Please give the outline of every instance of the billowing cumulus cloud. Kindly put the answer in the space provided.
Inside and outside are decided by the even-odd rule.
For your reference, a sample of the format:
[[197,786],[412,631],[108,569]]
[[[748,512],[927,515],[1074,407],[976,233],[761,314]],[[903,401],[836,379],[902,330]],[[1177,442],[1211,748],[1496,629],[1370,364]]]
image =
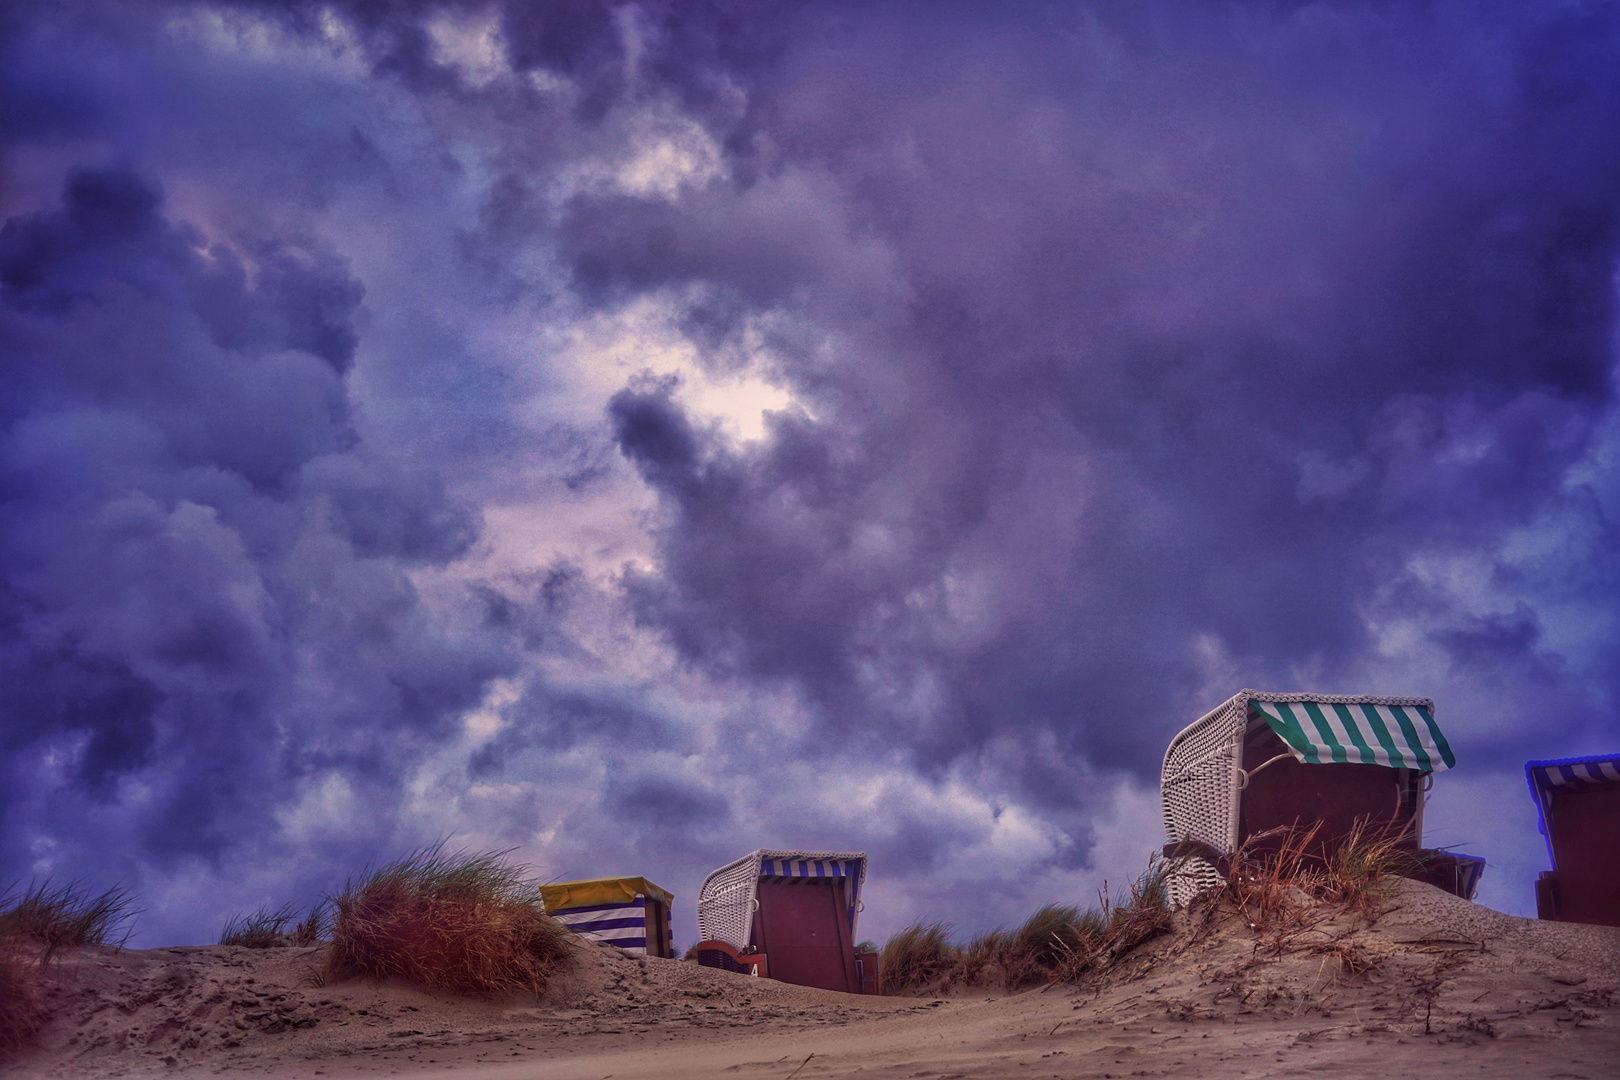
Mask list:
[[981,928],[1135,873],[1159,839],[1154,782],[1174,731],[1241,687],[1430,694],[1461,758],[1429,805],[1430,839],[1487,855],[1486,900],[1522,912],[1540,852],[1518,770],[1527,757],[1614,749],[1616,565],[1615,259],[1620,230],[1620,20],[1604,8],[1523,4],[923,5],[597,3],[91,3],[12,6],[0,40],[0,874],[130,882],[145,898],[142,941],[205,940],[232,909],[317,896],[358,865],[437,839],[514,849],[550,877],[643,873],[676,890],[683,938],[702,874],[755,846],[861,847],[873,855],[868,936],[923,916]]

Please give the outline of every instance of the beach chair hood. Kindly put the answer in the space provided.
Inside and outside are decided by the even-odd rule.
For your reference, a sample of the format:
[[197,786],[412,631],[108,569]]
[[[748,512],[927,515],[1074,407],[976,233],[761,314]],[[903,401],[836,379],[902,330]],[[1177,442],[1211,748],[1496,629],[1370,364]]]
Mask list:
[[1386,704],[1374,699],[1311,698],[1298,695],[1256,696],[1249,702],[1301,762],[1311,764],[1334,763],[1360,763],[1435,772],[1451,768],[1456,763],[1451,748],[1435,722],[1431,704],[1422,700],[1404,704]]
[[603,905],[632,901],[639,895],[657,899],[668,905],[673,904],[673,894],[641,877],[623,877],[586,880],[547,885],[541,887],[542,898],[548,914],[570,908]]

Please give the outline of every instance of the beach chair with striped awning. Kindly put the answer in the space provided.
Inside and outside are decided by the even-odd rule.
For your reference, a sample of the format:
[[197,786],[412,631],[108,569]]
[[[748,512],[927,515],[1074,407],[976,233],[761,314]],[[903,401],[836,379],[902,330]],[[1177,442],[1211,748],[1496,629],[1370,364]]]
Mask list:
[[671,909],[674,895],[641,877],[620,877],[558,883],[542,886],[541,891],[547,914],[580,936],[610,944],[634,953],[668,958],[673,957]]
[[1545,838],[1553,869],[1542,872],[1535,886],[1539,919],[1620,926],[1620,754],[1527,762],[1526,777],[1540,817],[1540,828]]
[[[1365,834],[1402,836],[1402,844],[1421,850],[1423,797],[1434,773],[1453,767],[1456,758],[1434,718],[1433,702],[1428,698],[1265,692],[1245,689],[1179,733],[1167,748],[1161,776],[1161,795],[1167,839],[1166,855],[1179,860],[1170,881],[1172,899],[1179,904],[1222,880],[1228,857],[1249,842],[1251,854],[1262,854],[1284,842],[1283,828],[1316,829],[1308,855],[1324,859],[1360,822]],[[1484,865],[1481,859],[1442,852],[1425,852],[1414,875],[1470,899]]]
[[856,932],[867,863],[865,853],[759,849],[710,873],[698,895],[699,943],[696,947],[699,963],[803,985],[860,993],[864,986],[877,986],[874,954],[856,954]]

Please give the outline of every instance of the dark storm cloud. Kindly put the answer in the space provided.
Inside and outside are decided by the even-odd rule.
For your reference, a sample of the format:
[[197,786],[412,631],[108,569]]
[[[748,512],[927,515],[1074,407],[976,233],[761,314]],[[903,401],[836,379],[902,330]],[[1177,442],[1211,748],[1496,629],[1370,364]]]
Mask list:
[[[1549,509],[1610,404],[1619,146],[1611,137],[1620,107],[1614,20],[1581,12],[1426,7],[1168,8],[1146,15],[1076,8],[916,24],[895,8],[871,17],[854,43],[801,40],[777,67],[752,71],[750,115],[779,155],[734,189],[712,188],[677,202],[584,196],[563,226],[577,281],[603,304],[643,290],[705,282],[838,324],[843,355],[787,371],[824,420],[779,415],[763,449],[706,448],[669,393],[626,390],[609,409],[624,453],[670,501],[663,575],[634,582],[643,608],[694,659],[798,681],[827,706],[834,729],[908,742],[924,761],[951,761],[1010,731],[1052,731],[1068,755],[1148,772],[1173,725],[1197,715],[1188,656],[1197,634],[1216,633],[1251,683],[1291,682],[1290,666],[1313,662],[1325,686],[1362,678],[1371,591],[1418,552],[1483,547]],[[1490,671],[1510,653],[1532,687],[1549,663],[1530,636],[1462,615],[1438,636],[1459,671]],[[950,579],[977,572],[1019,588],[1021,603],[994,632],[947,642]],[[892,254],[904,301],[845,296],[836,246],[853,256],[861,233],[878,236]],[[1036,801],[1073,804],[1077,778],[1045,759],[1006,765]],[[928,682],[939,697],[924,716],[894,706],[907,685]],[[787,180],[795,169],[828,169],[837,180],[808,199]],[[1069,477],[1042,476],[1035,462],[1048,455],[1089,464]],[[1601,694],[1573,709],[1570,726],[1603,707]],[[886,546],[862,552],[859,538],[876,529]]]
[[162,699],[156,688],[113,659],[76,655],[67,647],[52,655],[39,655],[14,638],[4,652],[8,663],[4,710],[8,722],[5,733],[8,752],[19,750],[34,741],[54,734],[79,736],[83,742],[69,771],[73,784],[86,796],[103,800],[111,796],[111,781],[147,763],[155,737],[152,715]]
[[[1120,776],[1150,781],[1168,735],[1241,685],[1436,693],[1467,764],[1499,769],[1603,731],[1620,672],[1602,631],[1616,615],[1613,336],[1620,191],[1620,19],[1607,9],[1517,4],[1039,4],[355,3],[11,5],[0,28],[0,875],[115,869],[157,881],[298,844],[282,890],[330,888],[335,866],[469,822],[516,844],[542,834],[584,874],[612,855],[690,876],[776,836],[867,846],[920,896],[955,858],[1025,814],[1023,865],[1083,868]],[[637,343],[624,378],[601,391],[605,357],[564,347],[570,331],[646,311],[698,351],[692,376],[634,372]],[[794,397],[747,443],[705,411],[693,379],[769,377]],[[750,787],[763,762],[888,782],[855,832],[834,794]],[[640,654],[649,628],[674,646],[679,671]],[[462,747],[464,717],[497,698],[474,741]]]
[[498,763],[532,747],[545,751],[564,751],[583,744],[606,743],[627,756],[679,745],[667,722],[629,695],[560,693],[531,701],[515,713],[515,723],[473,758],[472,769],[486,772],[498,769]]
[[[157,185],[129,169],[72,172],[57,208],[14,216],[0,230],[0,325],[6,429],[1,445],[0,667],[5,671],[0,717],[11,779],[0,796],[7,864],[14,872],[47,853],[58,872],[134,872],[143,859],[220,858],[280,798],[308,758],[349,757],[397,774],[382,746],[419,732],[435,736],[508,663],[492,647],[457,646],[419,628],[415,597],[394,562],[441,562],[466,548],[477,520],[444,498],[442,483],[345,454],[354,441],[341,374],[352,362],[356,340],[352,320],[363,291],[334,253],[266,240],[253,245],[253,284],[238,255],[168,220]],[[298,652],[325,654],[312,663],[322,690],[300,680]],[[128,844],[118,855],[90,842],[98,828]]]
[[[735,451],[683,413],[674,385],[629,387],[607,410],[622,452],[669,502],[661,571],[626,578],[640,615],[708,670],[792,682],[808,691],[835,737],[903,745],[930,771],[982,756],[1009,733],[1050,733],[1061,755],[998,749],[995,767],[1035,802],[1082,811],[1087,762],[1149,774],[1168,731],[1209,703],[1189,656],[1212,634],[1247,682],[1291,684],[1303,664],[1322,687],[1360,686],[1372,646],[1365,618],[1416,553],[1486,550],[1553,509],[1610,405],[1617,157],[1616,122],[1615,21],[1601,13],[1519,6],[1161,6],[1139,8],[894,6],[852,14],[836,5],[636,7],[616,26],[601,7],[535,6],[502,14],[511,64],[578,77],[582,122],[598,120],[614,95],[675,93],[726,147],[732,180],[675,199],[589,191],[566,205],[554,234],[581,296],[606,310],[661,289],[700,289],[680,323],[722,365],[729,337],[750,313],[788,312],[836,335],[833,354],[784,350],[782,373],[814,413],[777,415],[764,446]],[[1526,635],[1502,635],[1494,661],[1465,644],[1505,619],[1451,610],[1455,596],[1416,602],[1459,679],[1496,670],[1511,649],[1530,695],[1559,660]],[[1603,709],[1603,670],[1585,670],[1563,696],[1570,731]],[[622,85],[628,24],[645,56],[640,89]],[[713,92],[730,81],[746,89],[741,112]]]
[[649,831],[672,830],[712,829],[724,824],[728,809],[725,798],[692,785],[660,777],[641,777],[625,783],[609,784],[608,796],[614,811],[620,816]]

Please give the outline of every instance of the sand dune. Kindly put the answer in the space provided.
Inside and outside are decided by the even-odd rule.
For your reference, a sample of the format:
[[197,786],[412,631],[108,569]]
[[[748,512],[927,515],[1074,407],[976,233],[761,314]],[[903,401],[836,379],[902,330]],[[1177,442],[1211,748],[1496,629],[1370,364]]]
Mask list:
[[865,998],[790,986],[584,945],[578,970],[555,985],[544,1000],[495,1002],[439,998],[391,984],[318,985],[320,949],[179,948],[138,951],[77,949],[54,967],[49,998],[57,1016],[37,1047],[5,1066],[16,1075],[49,1077],[250,1074],[300,1078],[425,1074],[489,1078],[745,1078],[1210,1077],[1321,1075],[1355,1077],[1611,1077],[1620,1074],[1620,929],[1544,923],[1502,915],[1404,881],[1391,890],[1388,910],[1369,928],[1340,911],[1284,937],[1257,933],[1236,917],[1202,927],[1183,915],[1174,933],[1149,944],[1094,983],[944,999]]

